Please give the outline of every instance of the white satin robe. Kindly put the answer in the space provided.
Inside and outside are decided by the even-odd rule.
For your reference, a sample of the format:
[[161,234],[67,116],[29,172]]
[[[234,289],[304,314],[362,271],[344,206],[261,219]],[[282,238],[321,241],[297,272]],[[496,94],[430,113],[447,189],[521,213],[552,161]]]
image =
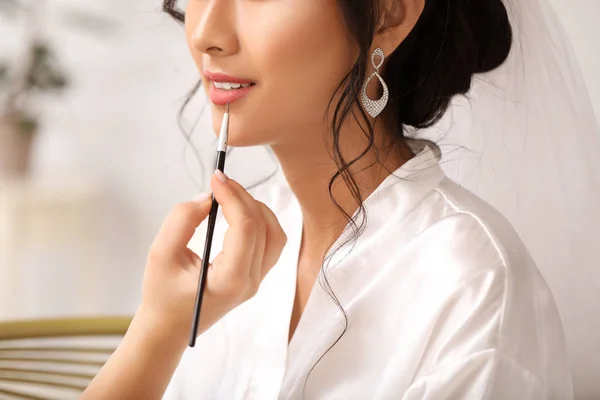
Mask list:
[[[393,174],[389,176],[365,202],[369,225],[351,252],[342,249],[331,262],[330,283],[348,318],[348,329],[336,345],[327,351],[345,327],[343,315],[317,280],[293,338],[288,346],[288,332],[295,291],[297,264],[303,220],[299,203],[281,176],[276,184],[269,182],[251,192],[269,206],[278,217],[289,240],[278,263],[263,282],[256,297],[236,309],[198,339],[196,347],[187,349],[163,399],[167,400],[316,399],[339,400],[396,400],[487,399],[510,400],[545,399],[568,400],[573,398],[562,327],[551,292],[510,224],[487,204],[446,178],[433,151],[427,147]],[[220,251],[227,224],[219,212],[211,259]],[[201,255],[206,228],[204,222],[188,246]]]

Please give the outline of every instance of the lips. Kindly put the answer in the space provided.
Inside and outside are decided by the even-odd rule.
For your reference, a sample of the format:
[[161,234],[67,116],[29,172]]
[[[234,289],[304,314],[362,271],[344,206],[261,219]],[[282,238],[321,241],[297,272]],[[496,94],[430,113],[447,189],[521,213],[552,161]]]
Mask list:
[[[204,71],[204,76],[211,82],[207,82],[210,86],[209,93],[210,101],[216,105],[224,105],[240,99],[249,93],[255,87],[255,82],[247,79],[232,76],[222,73]],[[215,83],[219,86],[218,88]]]
[[228,75],[223,73],[216,72],[204,71],[204,75],[210,80],[214,82],[225,83],[248,84],[255,83],[251,80],[245,79]]
[[228,102],[231,103],[240,99],[249,93],[255,87],[252,86],[245,88],[225,90],[223,89],[218,89],[212,84],[209,90],[209,95],[211,102],[217,105],[226,105]]

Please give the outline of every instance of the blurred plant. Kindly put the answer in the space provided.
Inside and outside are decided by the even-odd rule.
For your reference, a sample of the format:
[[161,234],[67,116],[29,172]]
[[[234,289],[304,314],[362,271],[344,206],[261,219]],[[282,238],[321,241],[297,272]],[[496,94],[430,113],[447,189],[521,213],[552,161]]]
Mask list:
[[37,117],[33,115],[29,107],[29,100],[37,92],[55,92],[63,90],[67,85],[66,73],[53,62],[53,55],[48,45],[36,40],[30,46],[26,59],[25,65],[20,65],[15,70],[14,75],[10,74],[8,65],[0,65],[0,87],[8,88],[5,102],[2,113],[16,119],[22,133],[31,134],[37,129]]
[[[4,116],[17,125],[20,132],[30,135],[36,132],[38,125],[38,117],[34,112],[32,103],[34,97],[43,93],[58,93],[65,89],[69,82],[67,73],[59,64],[50,44],[45,41],[36,31],[37,23],[32,23],[25,41],[25,46],[21,57],[10,65],[8,61],[0,61],[0,90],[4,91],[4,103],[0,111],[0,117]],[[105,32],[114,26],[114,22],[105,17],[76,10],[70,10],[67,14],[66,24],[80,28]],[[11,0],[0,0],[0,17],[15,18],[23,14],[28,14],[40,18],[39,9],[43,10],[43,1]]]

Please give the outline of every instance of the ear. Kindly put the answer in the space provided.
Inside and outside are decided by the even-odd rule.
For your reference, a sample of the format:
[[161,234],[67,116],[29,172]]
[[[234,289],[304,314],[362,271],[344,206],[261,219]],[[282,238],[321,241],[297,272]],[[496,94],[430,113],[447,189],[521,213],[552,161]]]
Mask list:
[[387,57],[396,50],[396,49],[406,38],[413,29],[418,21],[423,11],[425,4],[425,0],[381,0],[381,16],[378,30],[374,38],[372,51],[379,46]]

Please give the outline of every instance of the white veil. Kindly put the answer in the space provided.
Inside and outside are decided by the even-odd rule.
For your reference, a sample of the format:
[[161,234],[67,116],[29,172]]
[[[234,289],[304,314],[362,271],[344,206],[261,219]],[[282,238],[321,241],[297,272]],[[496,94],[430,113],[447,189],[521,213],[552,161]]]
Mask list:
[[433,128],[420,133],[439,143],[443,154],[443,166],[449,176],[489,202],[509,219],[525,243],[553,292],[564,325],[577,399],[600,399],[600,383],[596,377],[600,370],[600,236],[596,233],[600,226],[600,129],[595,119],[578,63],[566,36],[548,0],[505,0],[514,30],[514,46],[508,61],[498,70],[477,77],[468,99],[457,98],[442,121]]

